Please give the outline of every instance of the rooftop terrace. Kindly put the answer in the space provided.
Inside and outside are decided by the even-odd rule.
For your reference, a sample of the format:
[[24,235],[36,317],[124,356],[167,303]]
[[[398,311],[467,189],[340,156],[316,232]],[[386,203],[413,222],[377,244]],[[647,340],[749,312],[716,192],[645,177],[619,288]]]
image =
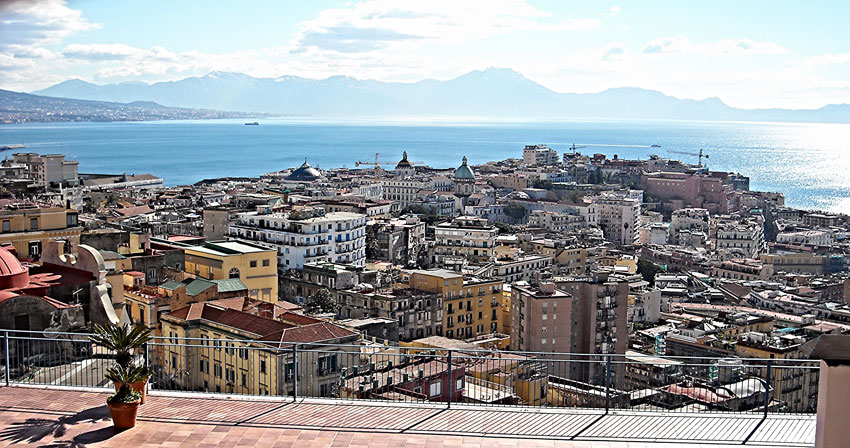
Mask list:
[[426,404],[368,403],[310,399],[293,400],[276,397],[238,397],[156,392],[140,407],[138,425],[131,430],[115,433],[105,403],[107,392],[36,387],[1,387],[0,392],[0,446],[40,446],[63,447],[92,446],[115,447],[179,446],[420,447],[559,447],[654,448],[683,446],[694,447],[724,447],[813,446],[816,423],[813,416],[770,416],[765,420],[755,415],[655,414],[582,410],[496,409],[456,405],[451,408]]

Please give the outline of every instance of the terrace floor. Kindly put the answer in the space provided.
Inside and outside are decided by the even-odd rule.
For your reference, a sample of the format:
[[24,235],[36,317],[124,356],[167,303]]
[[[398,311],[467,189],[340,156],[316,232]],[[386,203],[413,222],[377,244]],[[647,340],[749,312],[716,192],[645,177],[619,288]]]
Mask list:
[[428,405],[365,402],[357,403],[323,400],[286,401],[267,397],[220,397],[161,394],[149,395],[146,404],[140,407],[138,427],[121,433],[113,431],[105,403],[107,392],[31,387],[0,387],[0,446],[105,447],[251,446],[424,448],[429,447],[497,448],[520,447],[653,448],[686,446],[691,447],[762,446],[814,446],[815,416],[771,416],[763,420],[760,415],[678,414],[591,411],[568,409],[487,408],[455,405],[450,409]]

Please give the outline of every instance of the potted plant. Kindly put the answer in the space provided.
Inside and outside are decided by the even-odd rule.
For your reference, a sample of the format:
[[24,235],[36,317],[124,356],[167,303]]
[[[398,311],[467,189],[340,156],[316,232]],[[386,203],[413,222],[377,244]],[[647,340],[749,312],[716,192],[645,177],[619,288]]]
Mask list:
[[[148,380],[152,374],[151,370],[145,365],[138,366],[132,364],[128,367],[124,368],[124,372],[121,376],[117,375],[110,375],[112,369],[108,370],[106,376],[107,379],[113,381],[116,392],[126,384],[134,391],[140,393],[140,404],[144,404],[146,395],[146,385]],[[119,367],[117,363],[115,367]]]
[[[94,333],[90,338],[92,343],[113,352],[117,365],[122,367],[133,381],[128,381],[131,389],[141,394],[141,403],[144,403],[146,385],[151,373],[150,369],[145,365],[139,366],[136,357],[139,348],[151,340],[151,330],[141,325],[132,326],[126,324],[113,326],[105,326],[95,325]],[[118,382],[114,380],[117,392],[124,382]]]
[[117,364],[108,370],[105,376],[116,384],[121,384],[117,391],[107,399],[107,403],[113,422],[114,427],[118,430],[122,430],[129,429],[135,426],[138,409],[141,399],[141,393],[134,390],[130,387],[140,372],[131,370],[136,368],[127,369]]

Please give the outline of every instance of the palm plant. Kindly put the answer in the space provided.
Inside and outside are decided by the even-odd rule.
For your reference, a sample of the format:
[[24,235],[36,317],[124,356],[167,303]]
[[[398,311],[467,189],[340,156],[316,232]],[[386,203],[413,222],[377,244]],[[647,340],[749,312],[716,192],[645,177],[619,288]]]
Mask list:
[[123,325],[107,326],[96,325],[94,328],[94,334],[90,336],[91,342],[115,353],[116,364],[128,369],[132,363],[133,357],[137,349],[146,343],[151,340],[151,330],[141,325],[130,326],[128,323]]
[[105,377],[117,384],[122,384],[115,393],[107,399],[107,403],[127,403],[138,402],[141,398],[141,393],[131,389],[130,384],[143,379],[145,367],[137,367],[133,366],[126,368],[117,364],[107,370]]

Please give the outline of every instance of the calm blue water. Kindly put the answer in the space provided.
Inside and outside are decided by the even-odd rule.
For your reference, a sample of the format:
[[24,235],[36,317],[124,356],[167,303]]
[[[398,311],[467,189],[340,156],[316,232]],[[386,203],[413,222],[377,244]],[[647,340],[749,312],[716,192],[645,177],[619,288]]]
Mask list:
[[[260,119],[261,126],[244,126],[243,120],[112,123],[76,123],[9,125],[0,126],[0,144],[26,143],[29,151],[44,153],[64,153],[80,162],[81,173],[150,173],[163,177],[168,185],[189,184],[204,178],[231,176],[252,176],[301,164],[306,156],[311,164],[327,168],[343,166],[353,167],[356,160],[373,160],[377,151],[382,159],[395,163],[406,149],[412,161],[420,161],[435,167],[455,167],[465,154],[472,164],[521,156],[524,144],[543,143],[563,153],[572,143],[588,146],[580,151],[587,154],[596,152],[628,158],[644,158],[653,153],[695,163],[696,157],[682,154],[706,149],[710,169],[735,171],[750,176],[752,189],[784,192],[789,206],[850,212],[850,155],[846,149],[850,138],[850,125],[675,122],[470,123],[434,122],[324,122],[287,119]],[[660,144],[662,148],[650,148],[651,144]]]

